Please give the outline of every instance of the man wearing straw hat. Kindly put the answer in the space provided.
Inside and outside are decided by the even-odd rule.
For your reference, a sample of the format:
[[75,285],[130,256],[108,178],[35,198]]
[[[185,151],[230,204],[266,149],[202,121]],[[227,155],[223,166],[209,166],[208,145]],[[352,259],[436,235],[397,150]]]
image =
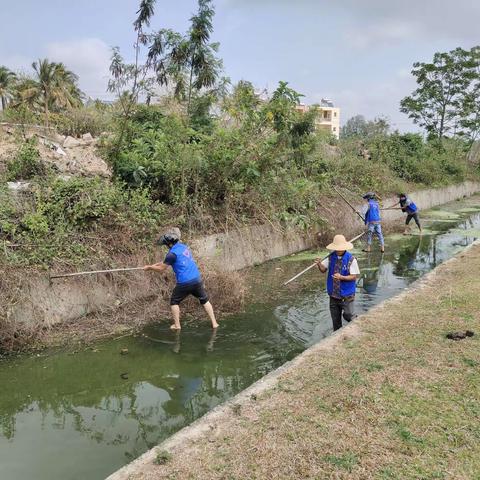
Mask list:
[[360,274],[358,263],[356,259],[349,251],[353,248],[353,244],[347,241],[343,235],[335,235],[333,242],[329,244],[326,248],[333,251],[325,260],[318,259],[316,262],[321,272],[327,272],[327,291],[330,298],[330,309],[333,325],[333,330],[336,331],[342,327],[342,313],[344,319],[349,323],[354,317],[354,301],[356,289],[356,281]]

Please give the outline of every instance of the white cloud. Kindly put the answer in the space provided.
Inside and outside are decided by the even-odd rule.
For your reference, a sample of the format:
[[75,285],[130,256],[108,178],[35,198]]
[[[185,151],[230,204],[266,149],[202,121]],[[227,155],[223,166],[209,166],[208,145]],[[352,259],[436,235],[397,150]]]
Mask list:
[[108,81],[111,50],[109,46],[101,40],[96,38],[86,38],[72,41],[49,43],[46,47],[46,55],[51,61],[62,62],[72,71],[79,76],[79,80],[80,88],[89,96],[97,98],[110,98],[110,94],[106,93],[106,89]]
[[379,23],[369,25],[357,25],[348,29],[345,33],[345,38],[350,46],[358,49],[375,48],[399,43],[412,37],[416,29],[415,24],[401,21],[392,21],[386,20]]
[[11,70],[17,73],[25,73],[29,72],[31,66],[32,60],[26,56],[20,55],[5,55],[0,52],[0,65],[5,66]]
[[333,100],[334,104],[341,109],[341,123],[342,125],[351,117],[358,114],[364,115],[367,119],[372,119],[378,117],[387,117],[393,128],[402,131],[407,131],[418,130],[406,115],[402,114],[399,110],[400,104],[400,100],[414,89],[415,85],[414,79],[410,76],[404,76],[401,69],[391,80],[372,84],[367,87],[358,85],[354,88],[350,88],[335,90],[322,94],[315,94],[313,97],[315,102],[320,101],[321,97],[327,96]]

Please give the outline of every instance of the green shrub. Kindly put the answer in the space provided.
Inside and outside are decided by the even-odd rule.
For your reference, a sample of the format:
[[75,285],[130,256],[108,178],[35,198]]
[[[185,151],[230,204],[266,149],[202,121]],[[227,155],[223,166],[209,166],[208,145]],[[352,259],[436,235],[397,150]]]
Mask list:
[[100,107],[91,106],[78,109],[73,109],[67,110],[61,113],[52,113],[50,119],[52,123],[62,135],[69,135],[74,137],[78,137],[89,132],[94,136],[98,136],[103,132],[109,131],[112,126],[113,117],[111,107],[106,106]]
[[95,249],[87,247],[85,239],[102,238],[102,231],[109,236],[113,232],[120,237],[125,236],[125,248],[148,244],[157,235],[159,226],[165,223],[166,211],[163,205],[153,200],[149,191],[145,189],[127,189],[125,185],[100,179],[74,178],[66,180],[48,178],[34,186],[32,193],[21,202],[14,201],[12,196],[4,189],[0,189],[0,239],[26,246],[8,253],[8,262],[28,264],[49,265],[59,260],[75,264],[87,256],[91,259],[102,256],[103,249],[111,246],[96,243]]
[[40,156],[35,142],[30,140],[25,142],[20,148],[20,149],[14,158],[7,163],[6,174],[7,181],[27,180],[36,176],[45,175],[47,171],[47,168],[40,158]]

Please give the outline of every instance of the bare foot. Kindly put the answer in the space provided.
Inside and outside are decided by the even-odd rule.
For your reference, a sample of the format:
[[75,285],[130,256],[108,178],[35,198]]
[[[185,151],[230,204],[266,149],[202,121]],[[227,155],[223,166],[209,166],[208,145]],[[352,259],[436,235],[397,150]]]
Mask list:
[[181,327],[179,326],[174,325],[176,324],[172,324],[170,327],[171,330],[177,330],[175,331],[181,330]]
[[217,323],[213,324],[212,323],[212,328],[215,329],[219,327],[219,324]]

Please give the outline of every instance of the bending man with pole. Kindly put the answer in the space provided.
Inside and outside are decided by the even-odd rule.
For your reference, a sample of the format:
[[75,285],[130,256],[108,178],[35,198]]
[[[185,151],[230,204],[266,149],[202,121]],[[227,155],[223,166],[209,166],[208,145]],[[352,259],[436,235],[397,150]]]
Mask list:
[[174,322],[170,329],[177,330],[181,330],[180,319],[180,304],[187,296],[192,295],[199,299],[200,303],[204,308],[210,319],[214,330],[218,326],[211,303],[210,303],[201,278],[200,272],[189,248],[185,244],[180,243],[178,234],[171,232],[165,234],[158,240],[157,245],[167,246],[169,250],[163,262],[144,266],[143,269],[149,271],[163,272],[171,266],[175,274],[177,283],[172,293],[170,301],[171,309]]
[[316,263],[320,271],[324,273],[327,272],[327,292],[330,297],[330,311],[334,332],[342,327],[342,316],[349,323],[354,317],[354,301],[356,290],[356,282],[360,274],[358,263],[356,259],[349,251],[353,248],[353,244],[347,241],[343,235],[335,235],[333,242],[329,244],[326,248],[334,252],[325,259],[317,259]]

